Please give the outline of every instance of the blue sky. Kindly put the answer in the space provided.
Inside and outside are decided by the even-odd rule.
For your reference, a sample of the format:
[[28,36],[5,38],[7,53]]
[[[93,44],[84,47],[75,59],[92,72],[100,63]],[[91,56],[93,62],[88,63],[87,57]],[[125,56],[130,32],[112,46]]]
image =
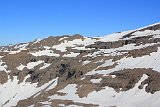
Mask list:
[[87,36],[101,36],[115,32],[120,31],[138,28],[150,24],[156,23],[160,21],[160,14],[159,10],[160,0],[0,0],[0,45],[15,44],[15,43],[31,41],[37,38],[43,38],[49,36],[53,36],[67,34],[81,34]]

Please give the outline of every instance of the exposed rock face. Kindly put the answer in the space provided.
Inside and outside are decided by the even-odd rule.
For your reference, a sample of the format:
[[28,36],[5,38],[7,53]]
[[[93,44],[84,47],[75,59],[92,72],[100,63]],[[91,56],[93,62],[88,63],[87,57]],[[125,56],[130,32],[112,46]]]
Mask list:
[[[134,87],[135,84],[139,81],[143,74],[144,74],[148,75],[148,79],[147,79],[141,83],[141,84],[138,88],[142,89],[146,83],[147,84],[149,85],[146,87],[145,88],[146,91],[151,93],[153,94],[155,92],[160,90],[160,81],[159,76],[160,78],[160,73],[152,70],[153,69],[125,69],[120,71],[116,71],[110,74],[112,75],[116,75],[116,78],[115,79],[119,80],[114,83],[118,82],[117,83],[116,88],[118,87],[122,88],[121,90],[125,91],[130,89]],[[110,86],[112,87],[113,85],[113,87],[116,85],[112,84],[115,82],[112,82]]]
[[152,45],[154,46],[149,46],[145,48],[132,50],[128,52],[129,56],[127,57],[129,57],[133,56],[134,58],[139,57],[141,57],[145,55],[149,55],[153,52],[157,52],[158,50],[158,49],[157,45]]
[[65,81],[69,79],[73,79],[81,76],[82,74],[83,76],[83,72],[79,70],[73,69],[71,65],[67,64],[62,64],[59,66],[57,66],[58,71],[57,69],[56,73],[57,77],[61,77],[59,78],[59,82]]
[[[0,106],[8,107],[12,106],[19,107],[39,107],[44,106],[59,107],[72,106],[95,107],[116,107],[127,106],[131,107],[136,106],[143,106],[141,107],[150,106],[155,107],[159,106],[160,80],[160,71],[159,66],[160,62],[160,23],[146,27],[130,31],[117,33],[113,34],[113,37],[108,36],[104,37],[89,38],[78,34],[72,36],[66,35],[54,37],[50,37],[40,40],[36,40],[32,42],[0,47],[0,97]],[[157,103],[153,104],[152,98]],[[134,99],[139,99],[138,101]],[[147,100],[143,98],[147,98]]]
[[6,72],[5,71],[1,71],[0,74],[0,84],[6,83],[8,79],[8,76]]
[[148,37],[137,37],[130,40],[122,40],[111,42],[102,42],[98,41],[100,42],[95,42],[95,43],[88,46],[86,46],[86,48],[90,48],[103,49],[107,49],[116,48],[123,47],[125,45],[132,44],[133,43],[137,46],[143,44],[152,43],[156,43],[160,42],[160,38],[153,38],[150,36],[146,36]]

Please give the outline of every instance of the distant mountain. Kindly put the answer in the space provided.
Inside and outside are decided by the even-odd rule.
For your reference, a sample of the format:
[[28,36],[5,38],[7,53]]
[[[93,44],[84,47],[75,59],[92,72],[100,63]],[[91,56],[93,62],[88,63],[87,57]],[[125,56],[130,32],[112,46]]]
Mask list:
[[0,47],[0,107],[9,107],[13,106],[18,107],[159,107],[160,103],[160,31],[160,23],[156,23],[145,27],[133,30],[115,33],[101,37],[88,38],[78,34],[71,36],[67,35],[54,37],[50,37],[43,39],[38,39],[32,42]]

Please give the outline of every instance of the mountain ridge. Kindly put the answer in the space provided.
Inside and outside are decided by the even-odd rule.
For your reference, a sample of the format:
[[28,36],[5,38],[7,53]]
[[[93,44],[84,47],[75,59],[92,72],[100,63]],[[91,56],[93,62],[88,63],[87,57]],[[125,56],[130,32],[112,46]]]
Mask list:
[[[32,41],[28,41],[30,42],[33,42],[37,40],[41,40],[51,37],[58,37],[56,36],[60,37],[64,36],[68,36],[81,35],[81,34],[68,35],[64,34],[66,35],[62,35],[58,36],[59,35],[55,36],[57,35],[53,36],[49,36],[44,38],[37,38]],[[139,28],[133,30],[138,30],[149,27],[154,26],[158,26],[160,23],[160,22],[156,22],[158,23],[150,24],[150,25]],[[0,46],[0,47],[11,46],[9,45],[13,46],[12,45],[20,44],[29,43],[27,42],[22,42],[20,43],[11,44]],[[105,37],[103,36],[98,36],[92,37],[84,36],[90,38],[94,38]],[[126,31],[114,32],[117,33],[124,32],[127,31],[131,31],[129,30],[124,30]],[[104,35],[107,36],[111,34],[106,34],[108,35]],[[114,34],[113,32],[112,34]]]

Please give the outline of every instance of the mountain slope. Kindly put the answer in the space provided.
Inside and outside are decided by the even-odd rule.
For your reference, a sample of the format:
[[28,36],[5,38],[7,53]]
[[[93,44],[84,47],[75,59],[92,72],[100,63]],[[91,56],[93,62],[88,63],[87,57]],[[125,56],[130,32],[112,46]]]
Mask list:
[[77,34],[72,36],[64,35],[65,36],[50,37],[40,40],[36,40],[32,42],[0,47],[0,106],[5,107],[15,106],[18,107],[61,107],[65,106],[72,107],[76,106],[91,107],[136,107],[158,107],[160,104],[160,66],[159,68],[160,60],[160,23],[156,23],[139,29],[116,33],[102,37],[88,38]]

